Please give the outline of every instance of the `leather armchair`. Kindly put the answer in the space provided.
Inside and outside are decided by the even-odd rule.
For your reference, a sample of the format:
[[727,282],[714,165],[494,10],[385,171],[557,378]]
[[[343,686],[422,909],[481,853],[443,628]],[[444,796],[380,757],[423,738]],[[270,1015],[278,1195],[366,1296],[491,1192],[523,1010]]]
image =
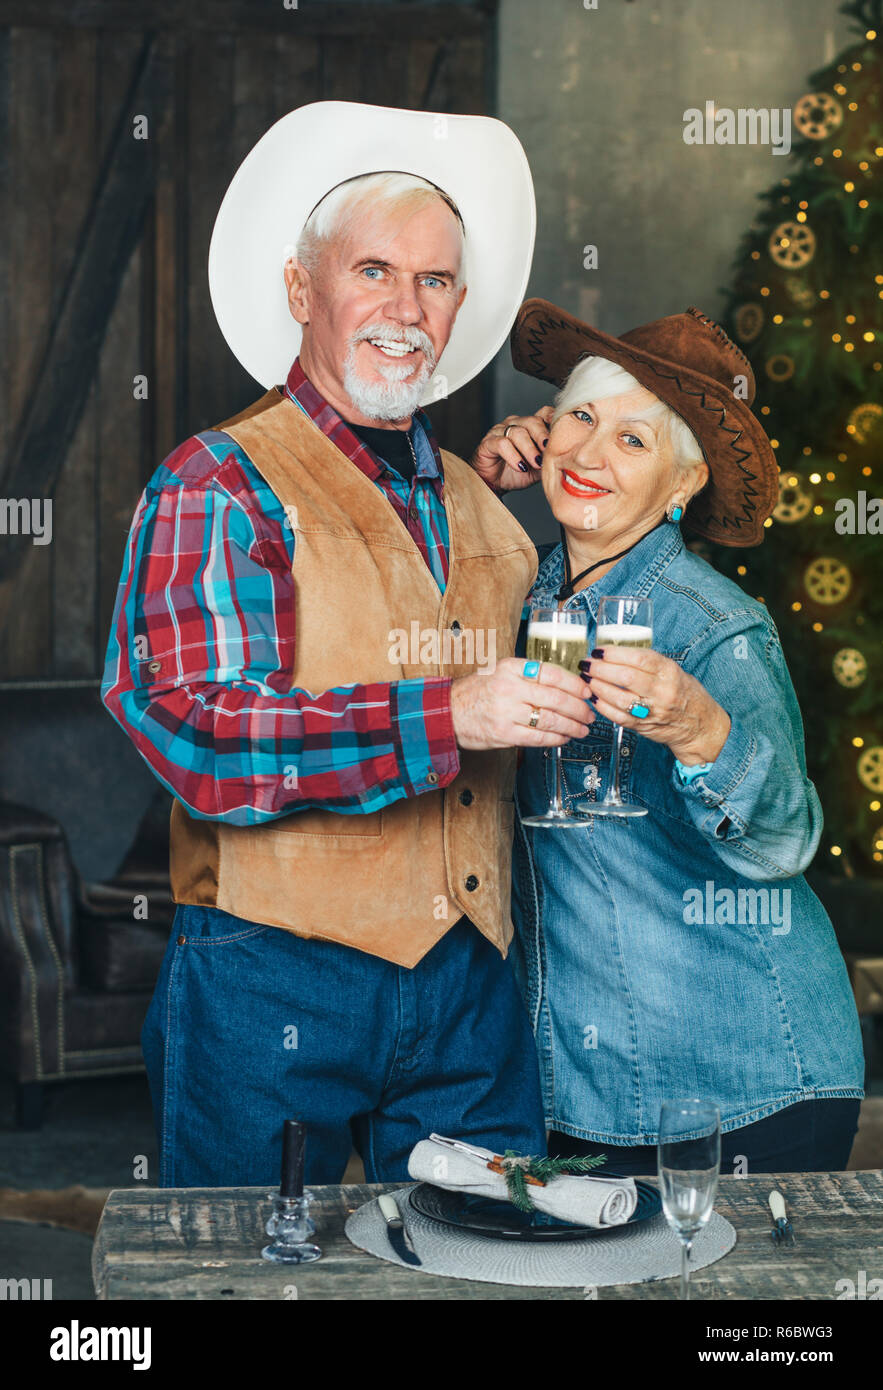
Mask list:
[[87,1075],[109,1075],[143,1070],[140,1031],[160,967],[174,913],[168,878],[168,796],[163,790],[153,801],[127,858],[111,883],[84,885],[72,862],[63,828],[47,814],[0,801],[0,1069],[17,1083],[17,1124],[33,1129],[41,1124],[44,1084]]

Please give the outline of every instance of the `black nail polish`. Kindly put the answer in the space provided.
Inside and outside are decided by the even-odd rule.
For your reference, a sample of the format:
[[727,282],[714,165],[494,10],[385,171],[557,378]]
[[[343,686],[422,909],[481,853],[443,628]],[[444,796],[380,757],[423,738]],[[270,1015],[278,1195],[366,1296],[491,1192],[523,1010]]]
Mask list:
[[580,671],[589,671],[591,663],[588,659],[584,659],[579,662],[579,667]]
[[591,653],[592,658],[603,659],[604,655],[604,649],[594,648]]
[[538,466],[542,464],[542,459],[540,455],[539,454],[535,456],[535,462]]
[[523,472],[528,472],[528,465],[520,461],[518,465],[519,469]]
[[590,682],[591,678],[589,674],[581,671],[580,674],[581,679],[588,684]]
[[547,438],[543,440],[543,442],[542,446],[545,448],[548,444],[548,438]]
[[598,698],[597,694],[592,693],[589,698],[591,703],[597,704]]

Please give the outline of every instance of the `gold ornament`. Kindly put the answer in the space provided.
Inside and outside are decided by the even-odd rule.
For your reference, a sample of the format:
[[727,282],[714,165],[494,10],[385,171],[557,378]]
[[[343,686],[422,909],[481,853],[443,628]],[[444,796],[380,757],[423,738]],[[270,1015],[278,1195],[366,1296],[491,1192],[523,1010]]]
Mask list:
[[836,98],[825,92],[806,94],[798,100],[793,110],[793,119],[798,131],[807,138],[820,141],[825,139],[841,125],[843,118],[843,110]]
[[807,592],[814,601],[820,604],[829,605],[840,603],[848,594],[852,585],[852,577],[849,568],[842,562],[832,557],[819,557],[808,566],[804,575],[804,582]]
[[813,307],[816,301],[816,294],[806,282],[795,276],[787,276],[785,280],[785,288],[793,303],[799,308],[807,310]]
[[772,514],[775,520],[788,524],[799,522],[809,513],[812,503],[812,494],[804,491],[798,482],[788,482],[796,475],[780,475],[778,480],[779,500]]
[[883,417],[883,406],[872,402],[868,402],[859,405],[853,409],[848,419],[849,432],[859,444],[864,444],[878,435]]
[[865,680],[867,673],[867,662],[861,651],[851,648],[844,648],[837,652],[832,663],[833,672],[838,683],[847,688],[857,687]]
[[759,303],[746,303],[738,307],[735,316],[735,331],[737,336],[742,342],[749,343],[757,339],[763,328],[765,315]]
[[816,247],[816,238],[809,226],[793,221],[786,221],[777,226],[769,239],[768,246],[770,255],[775,264],[785,269],[793,270],[803,268],[812,260]]
[[883,746],[875,746],[864,751],[858,760],[857,769],[858,776],[863,785],[870,790],[877,792],[883,791]]
[[776,354],[766,360],[765,369],[767,376],[776,383],[781,383],[791,378],[794,374],[795,366],[793,358],[786,354]]

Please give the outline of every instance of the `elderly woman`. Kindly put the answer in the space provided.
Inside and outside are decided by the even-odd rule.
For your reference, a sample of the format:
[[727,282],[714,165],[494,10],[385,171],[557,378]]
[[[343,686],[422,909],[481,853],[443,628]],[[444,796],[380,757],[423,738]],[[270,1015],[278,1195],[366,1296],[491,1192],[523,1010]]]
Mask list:
[[[664,1100],[695,1095],[718,1103],[722,1120],[724,1166],[747,1172],[845,1168],[863,1095],[863,1059],[855,1005],[830,921],[802,875],[818,846],[822,821],[818,797],[806,773],[801,719],[775,626],[765,608],[684,546],[682,527],[726,545],[757,545],[776,496],[776,464],[768,439],[749,407],[754,385],[749,363],[718,326],[692,308],[614,339],[540,300],[524,304],[513,332],[513,358],[521,370],[563,386],[553,408],[502,422],[483,442],[474,464],[488,480],[509,487],[539,466],[545,498],[560,525],[561,542],[542,558],[530,604],[581,610],[588,622],[590,658],[584,665],[596,718],[585,738],[562,747],[565,804],[604,799],[615,724],[624,726],[620,779],[624,799],[647,809],[645,818],[589,817],[571,832],[517,826],[513,886],[517,973],[527,1000],[541,1058],[551,1154],[603,1152],[621,1173],[654,1172],[660,1108]],[[593,635],[602,595],[648,597],[653,603],[653,648],[598,647]],[[517,786],[521,818],[546,810],[555,766],[551,749],[525,749]]]

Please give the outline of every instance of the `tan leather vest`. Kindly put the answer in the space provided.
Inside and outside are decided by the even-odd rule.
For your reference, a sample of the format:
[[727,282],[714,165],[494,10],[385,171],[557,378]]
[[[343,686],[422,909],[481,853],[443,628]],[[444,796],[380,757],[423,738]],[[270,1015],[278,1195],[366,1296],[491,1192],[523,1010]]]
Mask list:
[[[467,674],[513,654],[523,601],[536,575],[536,549],[523,529],[470,468],[453,454],[443,453],[446,510],[450,535],[450,576],[443,596],[420,552],[385,496],[290,400],[275,389],[220,427],[238,442],[280,500],[295,531],[293,574],[296,609],[296,653],[291,685],[317,694],[339,685]],[[504,956],[511,940],[510,867],[515,767],[513,750],[461,752],[459,774],[447,788],[402,799],[376,812],[348,815],[310,807],[253,827],[195,819],[175,800],[171,825],[171,885],[176,902],[217,907],[248,920],[344,944],[412,968],[464,913]],[[392,742],[389,751],[389,780],[399,776]]]

